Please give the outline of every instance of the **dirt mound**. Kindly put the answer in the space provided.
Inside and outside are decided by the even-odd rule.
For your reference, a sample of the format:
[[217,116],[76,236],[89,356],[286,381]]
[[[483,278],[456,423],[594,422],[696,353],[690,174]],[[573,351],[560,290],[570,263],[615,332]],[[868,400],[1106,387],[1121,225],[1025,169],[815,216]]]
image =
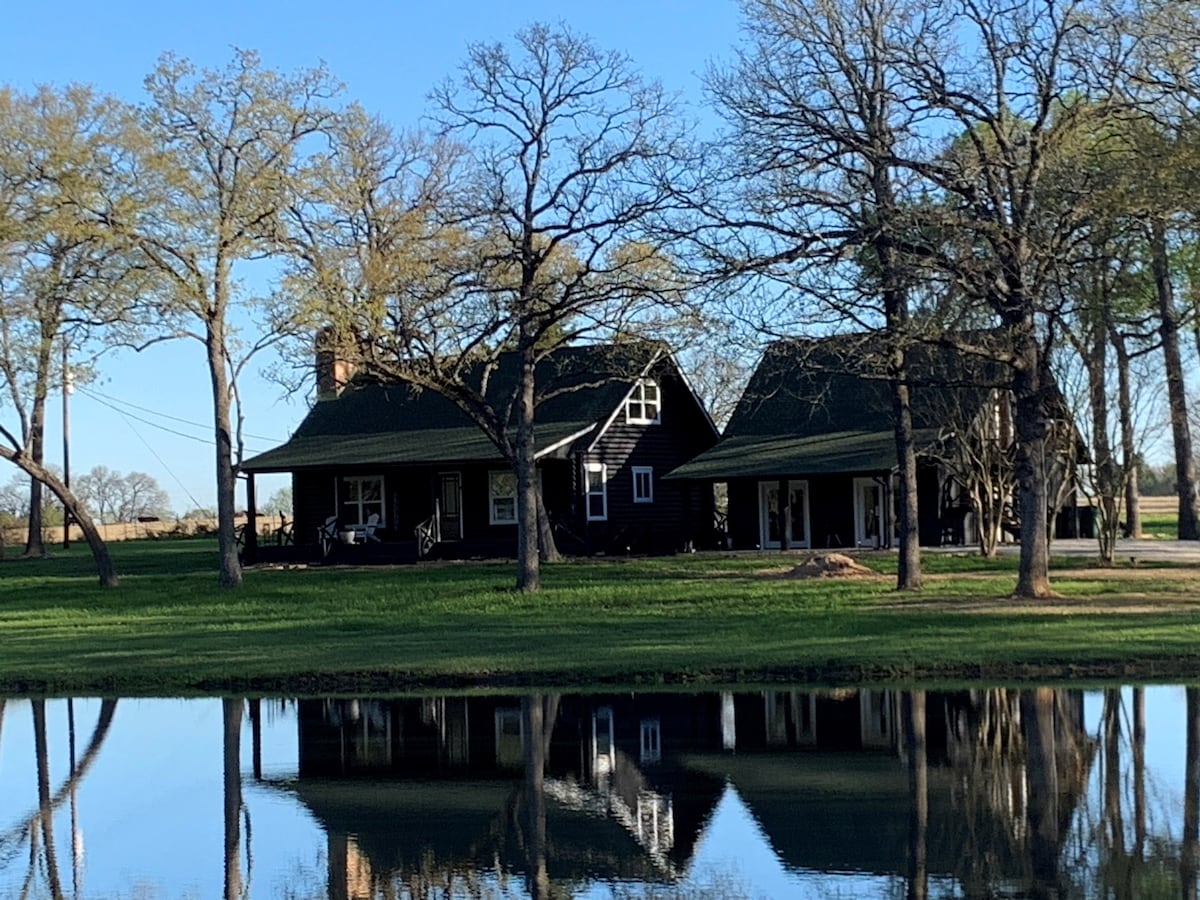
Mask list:
[[789,573],[790,577],[803,578],[850,578],[875,577],[876,573],[870,569],[857,563],[854,559],[844,554],[836,553],[829,553],[814,556],[797,566]]

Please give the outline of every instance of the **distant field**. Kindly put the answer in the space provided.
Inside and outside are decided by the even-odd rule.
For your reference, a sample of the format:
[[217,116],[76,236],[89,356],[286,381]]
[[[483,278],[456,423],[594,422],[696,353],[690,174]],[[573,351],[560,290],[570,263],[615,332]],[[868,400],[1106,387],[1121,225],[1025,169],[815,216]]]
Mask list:
[[1178,502],[1176,496],[1145,496],[1140,499],[1140,507],[1142,516],[1143,536],[1164,539],[1173,539],[1177,536]]

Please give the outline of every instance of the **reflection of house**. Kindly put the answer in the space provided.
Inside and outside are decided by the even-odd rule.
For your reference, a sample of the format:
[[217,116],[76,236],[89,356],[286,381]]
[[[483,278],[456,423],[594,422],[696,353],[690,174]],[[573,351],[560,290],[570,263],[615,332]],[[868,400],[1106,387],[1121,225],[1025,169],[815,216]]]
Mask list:
[[[320,527],[333,516],[341,528],[376,521],[381,542],[367,541],[349,549],[353,557],[417,555],[419,536],[421,554],[448,556],[514,554],[516,537],[516,481],[499,451],[466,414],[438,393],[359,377],[342,384],[328,371],[322,379],[328,389],[288,442],[248,461],[242,468],[249,473],[292,472],[297,542],[315,542]],[[569,552],[678,550],[701,536],[696,529],[711,521],[712,493],[695,485],[661,481],[664,474],[717,441],[715,428],[670,355],[654,344],[623,347],[592,346],[561,349],[539,364],[536,427],[540,485],[560,546]],[[495,371],[475,373],[473,380],[486,380],[486,394],[495,409],[504,410],[517,375],[515,354],[505,354]]]
[[[553,882],[578,884],[591,878],[673,882],[689,873],[700,837],[728,785],[737,791],[780,860],[791,869],[905,875],[911,838],[910,761],[905,754],[902,694],[888,690],[774,691],[738,693],[565,696],[547,702],[544,780],[545,869]],[[300,778],[290,786],[329,833],[332,896],[356,896],[352,886],[391,880],[465,884],[485,873],[530,873],[528,813],[535,804],[527,766],[534,746],[520,697],[439,697],[426,699],[305,701],[299,703]],[[1081,695],[1077,692],[992,690],[927,695],[925,725],[929,790],[928,869],[931,876],[991,884],[1028,878],[1032,824],[1052,810],[1060,840],[1084,788],[1092,744],[1083,731]]]
[[[528,872],[524,757],[529,747],[519,697],[451,697],[396,701],[359,700],[299,702],[300,772],[294,790],[325,826],[330,839],[330,859],[345,860],[347,836],[352,836],[355,863],[379,874],[422,871],[475,872],[501,865],[507,872]],[[687,747],[721,747],[718,696],[695,703],[661,703],[662,698],[621,696],[563,698],[553,714],[544,784],[546,801],[547,869],[551,880],[566,881],[595,877],[663,882],[675,880],[686,866],[696,839],[723,790],[722,778],[684,773],[672,760]],[[339,864],[338,880],[349,877],[357,869]]]
[[[887,547],[893,545],[896,459],[891,392],[876,340],[864,335],[776,341],[766,350],[718,444],[669,476],[728,485],[728,536],[733,548],[828,547]],[[998,365],[945,348],[924,345],[910,348],[909,359],[914,437],[918,453],[919,540],[926,546],[969,539],[966,498],[944,462],[944,441],[959,423],[977,421],[981,413],[996,414],[1000,440],[1007,446],[1013,441],[1006,394],[997,390],[1006,378]]]

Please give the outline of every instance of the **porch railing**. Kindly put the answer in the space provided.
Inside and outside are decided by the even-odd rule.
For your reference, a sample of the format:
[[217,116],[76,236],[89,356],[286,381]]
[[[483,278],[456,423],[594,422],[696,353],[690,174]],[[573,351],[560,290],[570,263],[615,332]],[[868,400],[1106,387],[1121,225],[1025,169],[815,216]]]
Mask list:
[[436,514],[419,523],[413,531],[417,542],[417,553],[418,559],[425,557],[437,542],[437,518]]

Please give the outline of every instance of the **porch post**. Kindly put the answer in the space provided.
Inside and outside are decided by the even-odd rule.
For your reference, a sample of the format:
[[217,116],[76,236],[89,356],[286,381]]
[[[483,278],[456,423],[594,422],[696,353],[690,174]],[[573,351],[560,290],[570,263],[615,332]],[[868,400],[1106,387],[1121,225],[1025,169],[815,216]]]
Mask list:
[[779,500],[778,507],[780,543],[780,551],[788,551],[790,547],[791,498],[787,478],[780,478],[778,492]]
[[256,502],[255,491],[255,477],[253,473],[246,473],[246,488],[247,518],[244,533],[243,560],[247,563],[256,562],[257,548]]

